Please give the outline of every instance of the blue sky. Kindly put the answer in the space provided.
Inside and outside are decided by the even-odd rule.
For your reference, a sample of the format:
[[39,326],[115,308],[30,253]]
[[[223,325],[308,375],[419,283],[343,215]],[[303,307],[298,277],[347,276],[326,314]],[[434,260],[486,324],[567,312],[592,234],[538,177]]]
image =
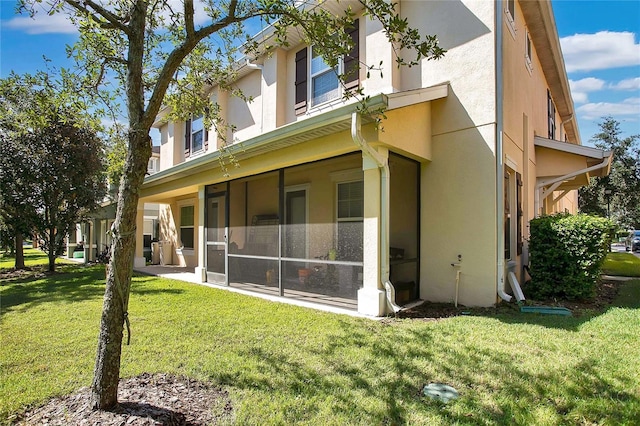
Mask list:
[[[589,144],[589,140],[598,130],[598,124],[603,116],[611,115],[620,122],[623,135],[640,134],[640,0],[615,0],[552,0],[553,7],[577,114],[583,144]],[[0,76],[5,77],[12,71],[19,73],[32,72],[45,68],[44,55],[51,59],[54,65],[69,66],[66,56],[66,45],[75,42],[77,32],[59,15],[34,21],[25,16],[18,17],[14,14],[15,0],[0,0]]]

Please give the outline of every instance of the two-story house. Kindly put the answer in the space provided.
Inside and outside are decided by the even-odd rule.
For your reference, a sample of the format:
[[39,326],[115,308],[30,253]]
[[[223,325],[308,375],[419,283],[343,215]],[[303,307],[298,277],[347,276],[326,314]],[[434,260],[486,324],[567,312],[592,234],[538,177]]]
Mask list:
[[[441,46],[448,51],[443,59],[408,68],[395,68],[395,53],[377,22],[361,15],[351,33],[357,47],[339,66],[350,67],[353,61],[387,66],[384,73],[356,72],[346,85],[362,87],[374,106],[387,108],[381,127],[356,112],[356,100],[344,101],[335,73],[313,49],[292,37],[289,48],[279,48],[268,56],[241,64],[236,85],[254,100],[249,103],[215,87],[209,95],[220,107],[225,120],[237,126],[225,139],[234,142],[224,150],[214,129],[204,127],[201,116],[184,122],[166,121],[161,113],[155,125],[161,133],[160,171],[146,178],[140,196],[136,265],[143,263],[144,204],[159,205],[159,239],[171,245],[172,263],[195,268],[198,281],[348,307],[369,315],[383,315],[394,305],[417,299],[487,307],[509,297],[508,270],[520,278],[526,259],[527,222],[538,214],[577,210],[577,189],[591,177],[607,173],[612,154],[582,146],[551,6],[549,1],[484,0],[400,1],[398,5],[398,14],[422,32],[437,35]],[[232,153],[240,167],[230,167],[228,176],[221,165]],[[344,8],[347,3],[327,1],[319,7]],[[257,37],[269,38],[269,27]],[[350,4],[358,14],[358,2]]]

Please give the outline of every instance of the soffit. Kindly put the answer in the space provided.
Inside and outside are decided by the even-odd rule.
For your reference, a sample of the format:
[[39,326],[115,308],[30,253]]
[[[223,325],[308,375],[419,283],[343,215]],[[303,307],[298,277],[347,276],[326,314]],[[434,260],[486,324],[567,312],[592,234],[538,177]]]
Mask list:
[[571,143],[580,145],[581,143],[576,119],[574,115],[574,107],[558,35],[552,8],[550,1],[523,1],[519,2],[531,40],[534,46],[558,113],[563,123],[568,138]]
[[[145,178],[143,186],[147,188],[190,176],[209,169],[217,163],[221,156],[231,155],[240,160],[260,155],[351,129],[351,114],[357,111],[358,103],[354,102],[329,111],[278,128],[272,131],[258,136],[246,141],[236,143],[226,148],[224,152],[218,151],[203,155],[156,173]],[[449,83],[445,82],[431,87],[396,93],[390,95],[380,94],[372,97],[366,102],[371,111],[381,107],[388,110],[443,98],[448,94]],[[362,116],[362,123],[367,124],[374,120],[370,117]]]
[[[584,171],[565,181],[557,190],[563,190],[576,189],[589,183],[590,178],[605,176],[609,174],[613,152],[590,147],[572,144],[565,142],[543,138],[536,135],[534,142],[536,153],[536,173],[538,179],[551,180]],[[601,168],[594,168],[599,165],[604,164],[608,159],[608,164]],[[593,166],[594,170],[585,170]]]

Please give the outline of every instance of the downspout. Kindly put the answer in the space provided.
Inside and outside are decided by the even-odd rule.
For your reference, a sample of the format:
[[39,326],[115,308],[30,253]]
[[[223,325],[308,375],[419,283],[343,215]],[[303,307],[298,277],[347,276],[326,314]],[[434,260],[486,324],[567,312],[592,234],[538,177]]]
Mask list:
[[503,13],[501,9],[501,2],[496,0],[494,9],[496,30],[495,33],[495,52],[496,58],[495,62],[496,124],[495,140],[496,148],[496,180],[495,184],[496,196],[496,230],[497,242],[496,246],[497,266],[496,275],[497,281],[496,286],[498,296],[507,302],[512,301],[512,296],[506,293],[505,288],[504,259],[504,200],[503,179],[504,173],[503,150],[503,75],[502,71],[503,65]]
[[381,175],[380,226],[379,228],[381,249],[379,251],[379,262],[381,270],[381,281],[386,291],[387,303],[394,313],[403,309],[395,303],[395,291],[390,279],[389,250],[388,238],[389,234],[389,210],[390,188],[389,177],[390,173],[387,159],[379,154],[375,149],[370,146],[361,134],[361,127],[360,114],[356,112],[352,112],[351,135],[354,142],[361,150],[363,154],[373,160],[380,170]]
[[[535,193],[535,205],[534,205],[536,217],[540,216],[540,209],[541,201],[543,200],[564,181],[572,179],[580,175],[604,168],[609,167],[612,159],[611,152],[608,151],[603,154],[607,157],[602,161],[604,162],[568,174],[557,178],[540,182],[536,184]],[[543,194],[544,187],[549,185],[552,185],[553,189],[545,194]]]

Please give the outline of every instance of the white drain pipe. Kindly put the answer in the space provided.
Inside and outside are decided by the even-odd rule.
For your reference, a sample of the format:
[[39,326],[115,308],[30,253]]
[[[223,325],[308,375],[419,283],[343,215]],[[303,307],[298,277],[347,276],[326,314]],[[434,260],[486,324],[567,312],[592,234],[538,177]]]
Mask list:
[[496,269],[497,279],[496,288],[498,296],[507,302],[512,301],[512,296],[505,292],[504,249],[504,187],[503,134],[503,115],[504,111],[503,98],[503,56],[502,52],[503,46],[503,15],[499,2],[497,2],[495,8],[495,20],[496,24],[495,41],[496,50],[495,65],[495,76],[496,128],[495,132],[496,180],[495,184],[496,198],[496,235],[497,239],[496,244]]
[[389,234],[389,208],[390,190],[388,158],[381,155],[367,143],[361,133],[361,121],[359,112],[352,113],[351,134],[353,141],[361,150],[364,154],[375,162],[379,169],[381,174],[380,224],[379,228],[381,249],[379,251],[379,262],[381,270],[381,281],[386,293],[387,304],[391,310],[395,313],[403,309],[395,303],[395,291],[390,279],[389,248],[388,238]]

